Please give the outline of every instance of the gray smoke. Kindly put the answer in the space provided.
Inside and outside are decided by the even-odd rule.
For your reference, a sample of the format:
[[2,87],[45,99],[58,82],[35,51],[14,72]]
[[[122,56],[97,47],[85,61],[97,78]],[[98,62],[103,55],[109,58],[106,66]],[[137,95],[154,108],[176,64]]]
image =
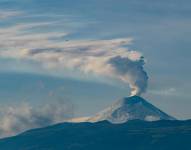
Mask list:
[[116,75],[117,75],[125,82],[129,83],[131,90],[131,95],[139,95],[146,91],[148,82],[148,76],[143,67],[145,63],[144,58],[145,57],[140,57],[140,59],[136,60],[131,60],[127,57],[125,57],[117,56],[112,58],[107,62],[110,63],[113,67]]

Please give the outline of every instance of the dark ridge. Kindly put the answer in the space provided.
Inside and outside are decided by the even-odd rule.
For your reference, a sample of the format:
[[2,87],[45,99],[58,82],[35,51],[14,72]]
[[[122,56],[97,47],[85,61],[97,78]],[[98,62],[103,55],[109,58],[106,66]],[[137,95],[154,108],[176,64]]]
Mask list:
[[126,149],[135,150],[170,150],[168,149],[177,150],[191,150],[191,120],[183,121],[179,121],[175,120],[171,121],[164,120],[153,122],[147,122],[139,120],[131,120],[126,123],[120,124],[112,124],[106,121],[103,121],[95,123],[62,123],[44,128],[30,130],[19,135],[13,137],[2,139],[0,141],[0,149],[5,150],[43,150],[47,149],[54,150],[104,150],[106,149],[111,150],[122,150]]

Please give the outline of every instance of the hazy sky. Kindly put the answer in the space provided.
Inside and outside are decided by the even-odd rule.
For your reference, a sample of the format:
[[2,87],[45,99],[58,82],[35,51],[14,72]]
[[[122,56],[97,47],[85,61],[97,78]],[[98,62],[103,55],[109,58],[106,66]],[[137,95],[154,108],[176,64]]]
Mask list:
[[[87,49],[100,48],[110,49],[121,48],[121,44],[125,42],[127,49],[139,51],[146,59],[145,69],[149,77],[148,91],[142,96],[161,109],[174,116],[180,119],[186,119],[191,118],[191,98],[190,94],[191,84],[191,58],[191,52],[190,48],[191,38],[191,2],[188,0],[162,0],[158,1],[148,0],[81,0],[74,1],[64,0],[0,0],[0,7],[0,104],[17,104],[23,101],[35,106],[44,103],[48,103],[60,99],[64,99],[71,102],[74,106],[74,113],[78,116],[89,116],[101,110],[119,98],[129,95],[130,91],[128,85],[124,84],[120,81],[97,75],[93,73],[83,73],[75,69],[74,70],[63,68],[62,64],[55,63],[54,60],[60,51],[69,47],[73,50],[67,54],[67,59],[61,59],[65,66],[70,66],[70,59],[74,57],[81,58],[85,57]],[[79,49],[78,54],[73,54],[74,49]],[[53,58],[43,52],[56,56]],[[45,55],[36,56],[39,52]],[[103,65],[102,69],[105,69]]]

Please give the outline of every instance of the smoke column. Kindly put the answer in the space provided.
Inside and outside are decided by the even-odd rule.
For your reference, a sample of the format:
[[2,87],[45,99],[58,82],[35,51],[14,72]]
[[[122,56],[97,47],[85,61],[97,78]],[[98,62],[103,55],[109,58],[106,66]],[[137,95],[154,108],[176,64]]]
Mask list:
[[131,60],[127,57],[116,56],[116,57],[111,58],[108,63],[110,63],[114,69],[114,73],[122,80],[130,85],[131,91],[131,96],[136,95],[140,95],[144,92],[145,92],[147,87],[148,81],[148,76],[144,69],[144,65],[145,63],[144,58],[142,55],[138,60],[132,61],[134,60]]

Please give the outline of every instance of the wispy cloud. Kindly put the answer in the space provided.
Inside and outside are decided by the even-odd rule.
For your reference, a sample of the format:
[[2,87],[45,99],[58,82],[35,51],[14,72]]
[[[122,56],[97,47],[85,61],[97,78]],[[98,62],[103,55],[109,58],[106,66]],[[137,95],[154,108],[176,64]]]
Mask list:
[[23,13],[19,11],[7,10],[1,10],[0,13],[0,21],[2,19],[6,19],[12,17],[19,16],[23,14]]
[[173,87],[169,87],[171,88],[167,88],[156,90],[153,89],[151,90],[152,89],[148,90],[148,93],[156,95],[167,96],[175,96],[179,95],[179,91],[177,91],[177,89]]
[[18,50],[24,48],[31,48],[40,47],[46,45],[51,42],[50,38],[53,38],[51,39],[62,37],[66,35],[66,33],[53,32],[35,33],[37,32],[32,33],[28,30],[39,27],[43,28],[44,26],[48,26],[52,24],[54,22],[43,22],[41,23],[20,24],[8,27],[0,28],[0,35],[1,33],[0,42],[0,46],[2,50],[8,49],[11,50],[11,49]]

